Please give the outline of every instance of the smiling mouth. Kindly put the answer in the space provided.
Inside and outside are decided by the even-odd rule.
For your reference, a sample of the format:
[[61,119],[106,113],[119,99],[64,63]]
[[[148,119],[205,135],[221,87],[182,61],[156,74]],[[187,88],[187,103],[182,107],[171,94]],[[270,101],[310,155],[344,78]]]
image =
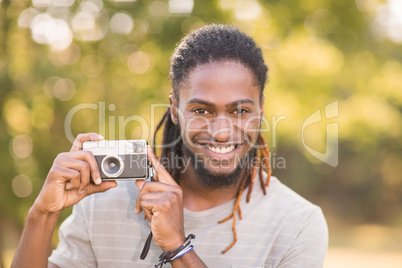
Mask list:
[[218,147],[209,145],[205,146],[210,150],[215,153],[222,154],[228,153],[234,151],[237,147],[239,145],[229,145],[225,147]]

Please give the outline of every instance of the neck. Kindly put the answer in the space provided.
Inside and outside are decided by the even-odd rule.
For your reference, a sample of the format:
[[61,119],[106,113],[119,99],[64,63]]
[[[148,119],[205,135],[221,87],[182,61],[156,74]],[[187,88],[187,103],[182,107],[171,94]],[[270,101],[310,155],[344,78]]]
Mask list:
[[197,176],[198,176],[194,171],[193,167],[190,164],[187,169],[180,175],[180,185],[183,190],[183,198],[184,208],[193,211],[202,211],[216,207],[232,200],[237,196],[237,194],[241,180],[235,185],[230,187],[225,187],[217,189],[212,189],[201,185]]

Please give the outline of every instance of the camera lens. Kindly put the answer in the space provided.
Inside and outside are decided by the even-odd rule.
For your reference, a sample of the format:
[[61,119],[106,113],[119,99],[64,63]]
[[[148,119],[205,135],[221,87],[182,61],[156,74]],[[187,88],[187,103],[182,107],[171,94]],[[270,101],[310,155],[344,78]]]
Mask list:
[[112,155],[110,155],[105,157],[102,161],[101,165],[102,171],[107,177],[114,178],[120,176],[124,169],[124,163],[122,159],[118,156]]

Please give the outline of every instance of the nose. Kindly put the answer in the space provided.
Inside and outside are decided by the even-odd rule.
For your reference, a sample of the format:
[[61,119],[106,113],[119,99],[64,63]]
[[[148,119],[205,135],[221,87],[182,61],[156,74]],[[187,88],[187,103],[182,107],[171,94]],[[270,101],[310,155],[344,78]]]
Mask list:
[[220,116],[215,118],[211,123],[210,121],[210,125],[208,128],[208,134],[217,142],[225,142],[229,141],[232,135],[233,131],[233,122],[226,116]]

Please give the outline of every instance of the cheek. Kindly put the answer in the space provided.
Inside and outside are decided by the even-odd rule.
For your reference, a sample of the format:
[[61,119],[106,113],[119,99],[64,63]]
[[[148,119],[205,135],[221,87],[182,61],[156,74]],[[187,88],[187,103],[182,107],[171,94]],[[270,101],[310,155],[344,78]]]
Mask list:
[[239,123],[242,124],[239,126],[244,134],[248,136],[251,142],[254,144],[257,140],[260,130],[260,117],[256,116],[254,116],[254,117],[243,120]]
[[186,117],[184,118],[184,122],[181,124],[182,134],[187,143],[190,143],[193,137],[198,134],[203,133],[207,133],[209,122],[206,118],[201,117],[197,117],[191,116],[193,117]]

